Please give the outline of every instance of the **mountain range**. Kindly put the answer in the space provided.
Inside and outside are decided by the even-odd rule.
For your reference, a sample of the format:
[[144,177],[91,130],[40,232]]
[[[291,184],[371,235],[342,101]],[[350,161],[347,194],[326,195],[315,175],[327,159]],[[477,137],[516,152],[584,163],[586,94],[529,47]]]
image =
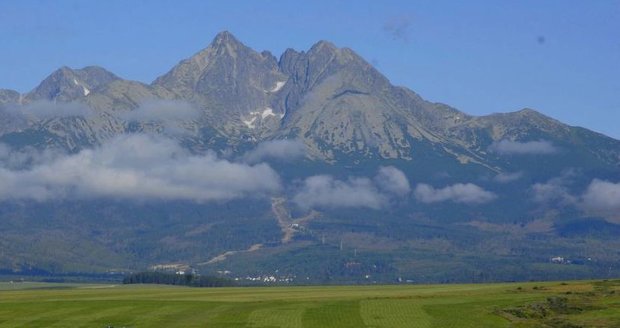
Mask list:
[[180,62],[150,84],[123,79],[101,67],[59,68],[26,95],[12,90],[0,90],[0,224],[0,267],[12,273],[35,269],[50,273],[127,271],[151,268],[187,268],[242,277],[272,275],[293,276],[313,282],[340,281],[480,281],[597,277],[617,274],[620,214],[620,141],[583,128],[565,125],[532,109],[482,116],[469,115],[447,105],[430,102],[407,88],[396,86],[352,50],[322,40],[306,51],[287,50],[278,58],[268,51],[258,52],[244,45],[229,32],[220,32],[206,48]]

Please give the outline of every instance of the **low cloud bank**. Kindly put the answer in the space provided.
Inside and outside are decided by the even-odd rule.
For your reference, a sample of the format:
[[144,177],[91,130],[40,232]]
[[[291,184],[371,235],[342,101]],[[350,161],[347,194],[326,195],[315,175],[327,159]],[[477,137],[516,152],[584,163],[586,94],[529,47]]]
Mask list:
[[262,161],[271,159],[287,161],[301,158],[306,155],[305,145],[299,140],[295,139],[296,140],[275,140],[262,142],[258,144],[256,148],[246,153],[242,158],[245,163],[257,163]]
[[8,145],[0,142],[0,168],[11,169],[15,170],[29,168],[33,166],[48,163],[66,154],[63,150],[50,148],[41,151],[31,147],[25,147],[18,150],[13,149]]
[[269,195],[280,190],[281,186],[278,174],[266,164],[251,165],[235,163],[220,159],[212,153],[202,156],[191,155],[174,141],[164,138],[138,134],[119,136],[94,149],[84,150],[76,154],[66,155],[54,158],[48,162],[43,161],[22,170],[14,169],[7,165],[0,167],[0,200],[32,199],[39,201],[104,197],[126,199],[190,200],[200,202],[227,200],[251,196]]
[[557,177],[551,179],[544,183],[537,183],[532,186],[533,196],[534,201],[544,204],[558,204],[564,206],[572,206],[589,213],[606,216],[608,215],[617,216],[620,211],[620,182],[614,182],[594,178],[582,192],[575,190],[573,178],[576,173],[569,171]]
[[302,189],[293,197],[293,201],[302,208],[325,207],[335,208],[340,207],[348,208],[363,207],[374,209],[379,209],[387,204],[388,198],[380,192],[368,178],[349,178],[347,181],[337,180],[330,176],[326,175],[317,175],[305,179]]
[[305,179],[300,189],[293,198],[293,202],[305,209],[317,207],[338,208],[361,208],[380,209],[388,205],[394,196],[406,196],[410,190],[408,180],[403,172],[392,166],[380,167],[376,176],[372,179],[365,177],[350,177],[345,180],[340,180],[328,175],[319,175],[310,177]]
[[414,195],[417,200],[424,203],[433,203],[449,201],[457,203],[470,204],[481,204],[490,202],[496,199],[498,197],[493,193],[485,190],[477,185],[470,183],[463,184],[460,183],[441,188],[435,188],[427,184],[418,184],[415,189]]

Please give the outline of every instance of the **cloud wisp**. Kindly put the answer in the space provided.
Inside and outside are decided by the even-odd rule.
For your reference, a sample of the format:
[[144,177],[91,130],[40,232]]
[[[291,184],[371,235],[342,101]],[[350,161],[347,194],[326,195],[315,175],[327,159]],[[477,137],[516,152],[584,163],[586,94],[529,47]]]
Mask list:
[[65,152],[59,149],[49,148],[43,150],[39,150],[32,147],[25,147],[17,150],[12,148],[8,145],[0,142],[0,170],[1,168],[16,170],[21,170],[46,163],[48,163],[66,154]]
[[331,176],[325,175],[317,175],[305,179],[302,189],[292,198],[296,204],[305,209],[317,207],[340,208],[351,208],[362,207],[374,209],[379,209],[386,205],[388,198],[379,191],[369,178],[350,178],[344,181],[335,179]]
[[564,205],[573,205],[577,203],[579,197],[573,196],[570,192],[569,187],[573,182],[573,178],[576,173],[572,170],[567,170],[557,177],[550,179],[543,183],[535,183],[531,188],[533,195],[533,200],[538,203],[552,203]]
[[520,172],[506,172],[497,174],[493,179],[495,182],[504,184],[516,181],[522,178],[524,174],[523,173],[523,172],[518,171]]
[[279,175],[266,164],[251,165],[235,163],[220,159],[212,153],[201,156],[192,155],[175,142],[165,138],[136,134],[119,136],[99,147],[55,158],[48,162],[40,163],[23,170],[17,170],[6,167],[0,167],[0,200],[32,199],[37,201],[98,198],[178,200],[187,200],[199,202],[222,201],[251,196],[268,195],[279,191],[281,187]]
[[16,117],[33,120],[45,120],[55,118],[80,117],[89,119],[95,114],[91,108],[83,104],[74,102],[64,103],[59,103],[47,101],[37,101],[21,105],[19,104],[14,104],[6,107],[5,111]]
[[187,102],[174,100],[159,100],[155,101],[147,101],[142,104],[136,109],[126,112],[121,115],[124,119],[129,121],[150,122],[175,121],[189,121],[197,119],[200,115],[200,111]]
[[305,145],[300,140],[297,139],[293,140],[275,140],[262,142],[257,145],[257,147],[249,151],[241,157],[244,162],[252,164],[271,159],[285,161],[289,161],[302,158],[306,155]]
[[404,173],[396,168],[391,166],[386,167],[380,167],[377,175],[372,179],[365,177],[350,177],[345,180],[340,180],[328,175],[318,175],[309,177],[304,180],[300,189],[293,197],[293,202],[302,208],[306,209],[319,207],[326,208],[360,208],[381,209],[388,205],[395,196],[403,197],[409,193],[409,183]]
[[504,155],[548,155],[553,154],[558,152],[558,148],[554,146],[551,142],[543,140],[536,141],[522,142],[507,140],[502,140],[494,143],[489,147],[489,150],[496,153]]
[[496,199],[497,195],[474,184],[470,183],[462,184],[462,182],[442,188],[434,188],[433,186],[426,184],[418,184],[414,191],[414,195],[417,200],[423,203],[434,203],[450,201],[450,202],[466,204],[482,204],[490,202]]
[[175,100],[158,100],[154,101],[146,101],[137,108],[123,113],[119,115],[121,119],[129,123],[139,123],[143,125],[152,125],[161,126],[166,134],[175,135],[183,135],[189,132],[184,124],[197,120],[201,116],[201,112],[196,108],[187,102]]

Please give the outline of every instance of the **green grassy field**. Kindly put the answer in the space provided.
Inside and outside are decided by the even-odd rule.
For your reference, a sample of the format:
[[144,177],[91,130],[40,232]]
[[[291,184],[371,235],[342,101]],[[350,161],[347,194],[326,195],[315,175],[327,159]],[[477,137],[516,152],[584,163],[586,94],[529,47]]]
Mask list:
[[453,285],[336,286],[217,288],[197,288],[149,285],[92,285],[82,284],[0,283],[0,327],[288,327],[542,327],[620,327],[620,281],[567,282]]

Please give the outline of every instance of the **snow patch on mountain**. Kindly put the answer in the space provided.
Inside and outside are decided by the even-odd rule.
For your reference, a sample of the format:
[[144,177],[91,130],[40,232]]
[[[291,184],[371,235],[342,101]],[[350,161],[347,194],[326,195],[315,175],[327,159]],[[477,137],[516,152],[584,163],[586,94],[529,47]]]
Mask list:
[[274,87],[269,91],[273,93],[276,92],[277,92],[282,89],[282,88],[286,83],[286,81],[278,81]]

